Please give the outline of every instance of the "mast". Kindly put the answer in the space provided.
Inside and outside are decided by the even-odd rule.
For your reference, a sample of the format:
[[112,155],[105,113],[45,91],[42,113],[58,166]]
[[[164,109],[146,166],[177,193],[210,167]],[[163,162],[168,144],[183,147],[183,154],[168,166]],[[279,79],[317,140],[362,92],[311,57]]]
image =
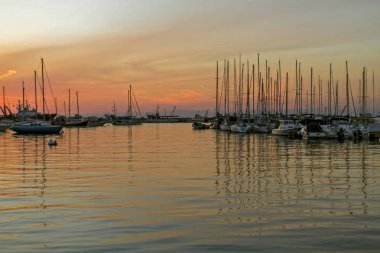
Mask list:
[[23,116],[23,120],[25,120],[25,92],[24,81],[22,81],[22,108]]
[[280,110],[279,101],[279,71],[278,69],[276,73],[275,88],[275,107],[276,107],[275,109],[276,115],[279,114],[279,108]]
[[281,102],[282,100],[282,82],[281,78],[282,80],[281,69],[281,62],[279,59],[279,111],[281,115],[283,110],[282,106],[283,106]]
[[311,107],[310,113],[313,114],[313,96],[312,98],[313,94],[313,69],[311,66],[311,82],[310,86],[311,84],[310,89],[310,109]]
[[265,91],[265,95],[263,94],[265,102],[264,100],[264,113],[267,114],[267,109],[268,97],[268,93],[269,89],[268,88],[269,83],[268,79],[269,81],[268,72],[268,68],[267,59],[265,65],[266,70],[266,74],[265,89],[266,89]]
[[286,116],[288,116],[288,71],[286,74],[286,88],[285,86],[286,91],[285,95],[286,105]]
[[332,96],[331,92],[333,83],[332,82],[332,63],[330,63],[330,71],[328,87],[328,113],[331,117],[332,101]]
[[320,79],[320,75],[318,76],[319,90],[319,114],[323,114],[322,101],[322,80]]
[[375,84],[374,71],[373,73],[373,93],[372,91],[373,97],[373,116],[375,116]]
[[350,107],[349,103],[350,105],[349,99],[350,95],[349,97],[349,83],[348,68],[348,63],[346,60],[346,101],[347,115],[349,118],[350,114]]
[[296,71],[295,75],[296,79],[295,77],[296,82],[295,85],[296,83],[295,87],[296,85],[295,89],[296,87],[295,93],[296,91],[295,98],[295,112],[298,116],[299,113],[298,108],[299,108],[298,103],[299,102],[298,97],[298,62],[296,58]]
[[257,109],[259,113],[259,110],[263,110],[262,109],[260,105],[261,97],[261,82],[260,78],[261,80],[260,73],[260,55],[258,52],[257,57],[258,55],[257,71],[258,87],[258,92]]
[[69,96],[68,109],[68,113],[70,119],[71,116],[71,91],[69,88]]
[[247,59],[247,96],[246,100],[247,98],[246,105],[246,111],[248,119],[250,118],[250,85],[249,66],[249,62]]
[[227,90],[226,94],[227,100],[227,117],[229,117],[230,111],[230,101],[229,86],[229,59],[227,62]]
[[236,60],[234,57],[234,92],[233,97],[234,95],[234,102],[233,100],[234,106],[234,113],[236,117],[237,113],[237,83],[236,66]]
[[132,93],[131,95],[132,91],[131,85],[129,85],[129,91],[128,106],[129,116],[132,117]]
[[336,87],[335,91],[336,95],[335,102],[336,100],[335,105],[335,114],[337,117],[339,110],[339,101],[338,97],[339,99],[338,86],[338,79],[336,82]]
[[243,85],[244,77],[243,79],[244,73],[244,64],[243,62],[242,64],[240,60],[241,71],[240,69],[240,75],[239,80],[240,78],[239,97],[239,107],[240,119],[242,119],[243,115]]
[[224,60],[224,64],[223,79],[224,95],[224,115],[226,118],[227,114],[227,78],[226,74],[227,76],[226,70],[227,72],[226,65],[226,60]]
[[362,78],[362,116],[365,116],[366,110],[365,105],[366,107],[365,98],[365,89],[366,91],[365,86],[366,86],[365,73],[365,67],[363,67]]
[[45,89],[44,84],[44,62],[42,57],[41,60],[41,75],[42,81],[41,79],[42,85],[42,95],[43,111],[43,120],[45,120],[45,94],[44,87]]
[[303,79],[301,75],[301,62],[299,62],[299,69],[298,67],[299,75],[299,82],[300,94],[299,99],[300,97],[300,104],[299,102],[300,108],[300,113],[302,116],[303,110]]
[[216,69],[216,102],[215,100],[216,104],[215,106],[216,117],[218,117],[218,91],[219,87],[217,86],[219,86],[218,79],[218,62],[217,60]]
[[64,101],[64,115],[66,119],[66,101]]
[[34,71],[34,80],[35,96],[35,103],[36,117],[37,117],[38,108],[37,91],[37,73],[38,72]]
[[76,92],[76,96],[77,108],[77,115],[79,118],[79,105],[78,92]]
[[5,117],[6,115],[6,111],[5,96],[5,87],[3,84],[3,111]]
[[253,63],[252,66],[252,114],[254,117],[255,113],[255,87],[254,88],[255,84],[254,86],[255,82],[255,67]]
[[54,98],[55,106],[55,114],[58,115],[58,108],[57,101],[57,97]]

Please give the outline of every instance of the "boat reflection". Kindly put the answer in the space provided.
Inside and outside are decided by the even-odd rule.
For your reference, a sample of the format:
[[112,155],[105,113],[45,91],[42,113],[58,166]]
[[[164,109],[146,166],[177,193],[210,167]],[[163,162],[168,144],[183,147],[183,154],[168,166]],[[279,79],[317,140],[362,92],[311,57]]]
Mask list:
[[[220,200],[220,207],[218,213],[229,223],[267,223],[285,216],[296,221],[279,222],[284,229],[288,226],[282,223],[288,223],[289,227],[296,226],[316,226],[322,220],[335,215],[367,215],[370,203],[368,199],[368,159],[366,147],[367,143],[358,143],[348,142],[332,144],[328,141],[293,141],[266,135],[233,135],[222,132],[216,135],[216,178],[215,185],[216,193]],[[298,217],[310,216],[308,222]]]

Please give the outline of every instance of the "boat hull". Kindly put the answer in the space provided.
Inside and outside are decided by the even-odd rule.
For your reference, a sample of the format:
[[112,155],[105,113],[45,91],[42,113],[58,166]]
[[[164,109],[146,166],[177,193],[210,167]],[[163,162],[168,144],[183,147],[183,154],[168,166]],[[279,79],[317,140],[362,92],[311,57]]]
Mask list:
[[59,134],[61,131],[63,127],[58,125],[48,125],[44,126],[34,125],[16,125],[14,126],[13,126],[12,130],[19,134]]

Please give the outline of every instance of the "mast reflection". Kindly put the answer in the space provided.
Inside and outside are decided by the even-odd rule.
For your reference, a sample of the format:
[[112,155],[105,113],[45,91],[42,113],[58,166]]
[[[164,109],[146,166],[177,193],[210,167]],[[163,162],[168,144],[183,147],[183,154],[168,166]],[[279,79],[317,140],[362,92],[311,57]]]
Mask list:
[[[223,132],[216,134],[216,175],[215,186],[216,194],[221,200],[218,214],[222,215],[229,222],[256,222],[271,219],[266,212],[274,212],[278,215],[296,213],[314,215],[344,215],[367,214],[368,210],[367,198],[368,176],[366,145],[362,143],[321,141],[290,140],[268,135],[245,135],[231,134]],[[357,205],[358,197],[361,204]]]

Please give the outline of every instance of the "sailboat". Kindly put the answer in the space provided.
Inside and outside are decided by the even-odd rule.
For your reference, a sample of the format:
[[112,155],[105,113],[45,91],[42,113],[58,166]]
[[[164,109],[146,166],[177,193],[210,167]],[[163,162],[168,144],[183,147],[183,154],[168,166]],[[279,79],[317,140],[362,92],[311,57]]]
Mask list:
[[136,118],[133,118],[132,111],[133,104],[132,97],[132,88],[130,84],[128,92],[128,115],[125,117],[117,117],[113,123],[115,125],[139,125],[143,124]]
[[88,122],[88,120],[83,119],[83,118],[79,113],[79,105],[78,92],[76,92],[77,110],[77,114],[73,117],[70,116],[70,95],[70,88],[69,91],[69,117],[64,119],[64,126],[67,127],[83,127],[87,126]]
[[[26,121],[18,122],[13,125],[12,130],[19,134],[59,134],[64,126],[57,125],[53,125],[49,122],[42,120],[36,120],[38,119],[32,120],[33,119]],[[42,98],[43,106],[43,115],[45,115],[45,104],[44,83],[44,65],[43,58],[41,58],[42,72],[42,92],[43,100]]]
[[302,127],[298,124],[297,124],[292,120],[279,120],[279,123],[277,128],[273,128],[271,131],[272,135],[287,136],[290,134],[293,134],[298,132],[301,128]]

